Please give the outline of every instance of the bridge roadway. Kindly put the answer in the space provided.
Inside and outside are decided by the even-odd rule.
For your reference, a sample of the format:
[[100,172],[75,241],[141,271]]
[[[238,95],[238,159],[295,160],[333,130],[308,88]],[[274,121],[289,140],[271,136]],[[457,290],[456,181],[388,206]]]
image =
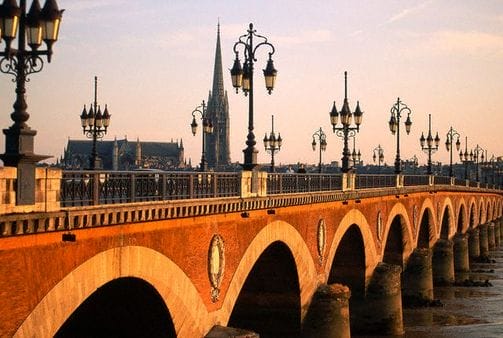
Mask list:
[[501,243],[502,190],[449,184],[432,184],[413,186],[377,187],[358,189],[351,187],[351,175],[342,179],[350,184],[339,190],[281,194],[256,193],[244,196],[128,203],[59,208],[55,211],[0,215],[0,337],[51,337],[110,336],[114,331],[117,336],[202,337],[219,326],[237,327],[260,333],[262,337],[347,337],[355,333],[403,334],[402,303],[433,300],[433,286],[451,284],[466,277],[471,261],[483,256]]

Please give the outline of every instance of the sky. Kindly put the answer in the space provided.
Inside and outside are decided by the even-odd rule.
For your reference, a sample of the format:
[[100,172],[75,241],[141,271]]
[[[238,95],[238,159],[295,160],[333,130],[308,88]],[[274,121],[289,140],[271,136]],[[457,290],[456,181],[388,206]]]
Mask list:
[[[344,71],[348,71],[348,100],[353,111],[358,100],[364,113],[356,144],[365,163],[372,163],[372,151],[380,144],[384,149],[384,161],[393,166],[396,150],[396,137],[389,132],[390,109],[399,97],[411,109],[412,131],[406,136],[402,122],[400,144],[402,160],[417,156],[421,165],[427,162],[427,155],[420,150],[419,137],[428,131],[428,114],[432,114],[432,131],[440,133],[440,147],[432,160],[448,163],[449,155],[444,146],[446,134],[451,126],[460,133],[463,149],[468,136],[468,150],[479,144],[490,155],[503,156],[501,129],[503,125],[503,0],[257,0],[253,1],[179,0],[58,0],[59,8],[65,9],[51,64],[46,62],[41,73],[31,75],[27,85],[28,125],[36,131],[35,153],[53,156],[52,162],[61,156],[68,139],[83,139],[79,116],[85,103],[89,105],[94,96],[94,76],[98,76],[98,104],[107,105],[112,118],[106,139],[123,138],[144,141],[166,141],[183,139],[186,158],[197,164],[201,155],[201,137],[190,132],[191,111],[207,97],[212,84],[217,24],[220,20],[224,83],[228,93],[230,110],[231,162],[242,162],[248,123],[248,98],[233,89],[229,72],[234,58],[233,45],[252,22],[259,35],[266,36],[276,49],[273,59],[278,72],[276,86],[271,96],[267,94],[261,71],[267,63],[268,48],[258,48],[255,78],[255,128],[259,163],[268,163],[271,157],[263,149],[262,138],[271,128],[271,115],[275,116],[275,131],[281,133],[284,145],[275,158],[276,163],[318,163],[318,153],[311,150],[312,134],[321,127],[327,134],[327,149],[322,162],[340,161],[343,141],[332,132],[329,117],[333,100],[341,108],[344,95]],[[11,75],[0,74],[0,124],[4,129],[11,125],[10,115],[15,94]],[[5,150],[4,137],[0,137],[0,149]]]

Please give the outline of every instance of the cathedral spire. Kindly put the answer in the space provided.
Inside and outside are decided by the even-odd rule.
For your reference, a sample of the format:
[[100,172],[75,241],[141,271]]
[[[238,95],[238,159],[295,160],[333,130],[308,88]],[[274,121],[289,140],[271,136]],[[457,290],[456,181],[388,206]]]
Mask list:
[[223,98],[224,94],[223,74],[222,65],[221,45],[220,40],[220,23],[218,20],[217,29],[217,37],[215,57],[213,82],[212,93],[213,96],[217,96]]

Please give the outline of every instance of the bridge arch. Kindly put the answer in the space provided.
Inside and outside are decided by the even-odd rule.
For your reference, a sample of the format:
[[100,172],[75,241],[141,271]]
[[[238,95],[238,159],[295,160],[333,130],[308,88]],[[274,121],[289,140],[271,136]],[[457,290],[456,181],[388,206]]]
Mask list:
[[290,253],[296,267],[300,296],[300,319],[304,319],[311,298],[317,286],[317,276],[315,264],[312,255],[303,238],[293,226],[283,221],[274,221],[265,226],[255,237],[246,250],[241,258],[225,295],[222,306],[219,312],[219,318],[221,323],[228,323],[241,291],[250,273],[262,254],[272,245],[278,247],[277,245],[281,243],[282,248],[278,249],[283,256],[286,251]]
[[477,220],[478,222],[477,210],[477,206],[473,197],[470,201],[469,218],[469,227],[470,229],[474,229],[477,228],[478,225]]
[[442,210],[438,210],[440,218],[439,217],[440,223],[440,227],[438,235],[438,238],[445,239],[449,239],[455,232],[455,220],[453,210],[454,210],[452,202],[450,198],[446,198],[441,209]]
[[176,333],[180,336],[202,336],[207,332],[208,314],[198,292],[186,274],[171,260],[157,251],[145,247],[133,246],[127,246],[106,250],[92,257],[77,267],[58,283],[42,300],[25,320],[17,331],[14,337],[34,337],[39,336],[52,337],[79,306],[99,288],[110,282],[120,278],[133,277],[146,281],[159,293],[170,313]]
[[434,208],[433,203],[431,199],[428,198],[423,201],[419,215],[417,226],[418,227],[416,235],[416,247],[424,248],[428,248],[432,247],[436,240],[436,224],[434,214],[433,212]]
[[56,334],[54,338],[69,337],[90,337],[94,336],[141,337],[175,338],[176,334],[170,313],[161,297],[152,285],[141,279],[132,277],[121,277],[103,285],[99,288],[84,301],[65,322]]
[[478,225],[485,223],[485,216],[486,216],[484,207],[484,203],[483,198],[480,198],[479,204],[479,208],[478,217],[479,215],[478,221]]
[[464,234],[467,230],[469,226],[469,222],[467,220],[467,214],[466,207],[464,201],[460,201],[457,216],[457,223],[456,232],[460,234]]
[[492,215],[492,201],[488,199],[486,205],[486,222],[489,222],[493,220]]
[[[370,225],[362,212],[356,209],[353,209],[346,213],[337,226],[332,242],[330,245],[327,257],[327,263],[325,266],[325,280],[328,282],[333,263],[338,249],[345,235],[351,227],[352,228],[357,227],[363,241],[363,245],[365,265],[365,282],[371,277],[373,271],[379,260],[375,244],[374,236],[373,236]],[[377,225],[374,226],[377,232]]]
[[405,263],[413,250],[413,239],[410,219],[407,216],[407,211],[405,207],[402,203],[396,203],[390,211],[386,224],[386,230],[384,236],[385,240],[383,244],[382,259],[383,262],[391,264],[398,265],[403,269]]

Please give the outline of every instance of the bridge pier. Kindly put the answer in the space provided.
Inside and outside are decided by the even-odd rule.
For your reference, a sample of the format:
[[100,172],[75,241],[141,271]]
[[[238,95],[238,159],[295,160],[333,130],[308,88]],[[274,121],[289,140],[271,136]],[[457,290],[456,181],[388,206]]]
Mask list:
[[436,286],[449,285],[454,283],[454,270],[453,247],[453,241],[444,239],[439,239],[435,244],[433,250],[433,284]]
[[454,244],[453,248],[454,254],[454,261],[455,281],[463,281],[468,279],[469,267],[469,252],[468,235],[459,233],[454,236]]
[[348,287],[341,284],[324,284],[319,286],[314,295],[304,321],[302,332],[302,337],[309,338],[323,337],[332,338],[350,338],[350,324],[349,305],[350,291]]
[[479,229],[475,228],[469,231],[468,245],[469,247],[469,257],[471,261],[472,261],[480,257],[480,248],[479,233]]
[[206,338],[259,338],[259,336],[256,332],[249,331],[216,325],[203,337]]
[[501,239],[501,224],[500,219],[496,219],[494,223],[495,235],[495,244],[496,248],[498,248],[500,247]]
[[374,270],[372,277],[368,286],[365,300],[351,309],[351,317],[355,324],[353,334],[374,335],[378,332],[381,335],[395,335],[399,336],[404,334],[402,309],[401,288],[401,266],[384,263],[379,263]]
[[480,230],[479,234],[480,250],[480,257],[487,257],[489,252],[488,230],[488,227],[487,222],[483,224],[479,225]]
[[495,226],[494,222],[490,222],[488,225],[488,244],[489,250],[493,250],[496,248],[495,239]]
[[402,275],[402,298],[404,305],[413,304],[422,304],[427,303],[433,300],[433,286],[432,263],[432,254],[430,248],[416,248],[408,259],[407,266]]

